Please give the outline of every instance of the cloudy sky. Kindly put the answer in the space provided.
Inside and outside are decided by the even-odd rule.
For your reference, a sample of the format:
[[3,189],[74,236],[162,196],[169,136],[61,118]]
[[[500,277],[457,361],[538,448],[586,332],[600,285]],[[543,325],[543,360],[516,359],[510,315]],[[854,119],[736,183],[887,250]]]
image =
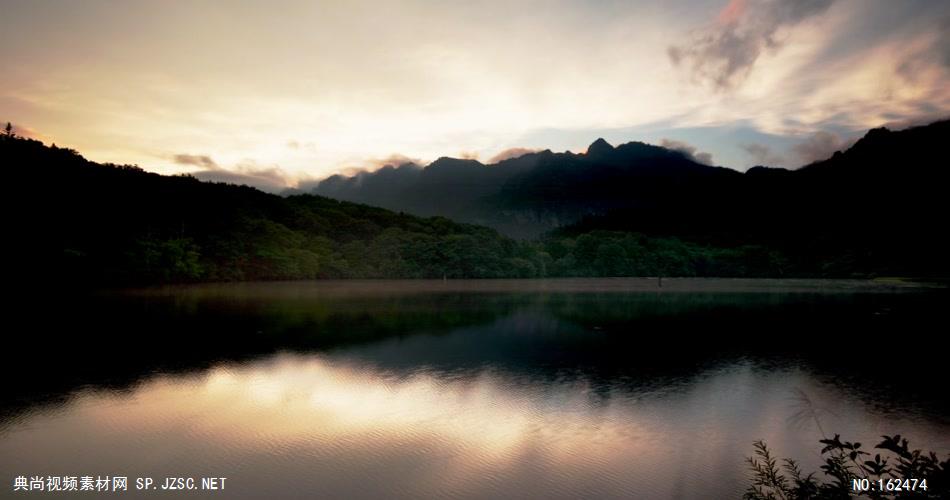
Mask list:
[[572,1],[385,0],[226,2],[0,0],[0,120],[13,122],[21,134],[76,149],[95,161],[136,164],[159,173],[203,172],[204,178],[245,179],[262,186],[279,186],[390,161],[431,161],[440,156],[465,156],[487,161],[513,148],[583,151],[598,136],[614,143],[638,140],[689,150],[700,160],[741,170],[756,164],[796,167],[846,146],[869,127],[919,123],[950,115],[950,2],[925,0],[822,0]]

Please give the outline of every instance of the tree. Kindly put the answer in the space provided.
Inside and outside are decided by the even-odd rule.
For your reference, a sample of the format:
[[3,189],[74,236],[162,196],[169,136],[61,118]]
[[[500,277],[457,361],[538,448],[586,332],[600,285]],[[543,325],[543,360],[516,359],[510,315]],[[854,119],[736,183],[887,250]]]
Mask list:
[[613,241],[600,244],[597,248],[596,257],[594,263],[594,268],[599,276],[621,276],[628,275],[627,264],[627,255],[622,246]]
[[13,127],[11,122],[7,122],[7,123],[4,129],[4,136],[8,138],[14,138],[15,136],[14,132],[13,131]]
[[[780,466],[763,441],[754,442],[755,456],[746,458],[751,474],[751,482],[742,498],[749,500],[850,499],[856,497],[868,497],[873,499],[896,498],[950,498],[950,458],[941,461],[936,453],[910,449],[908,440],[898,435],[891,436],[883,435],[883,439],[875,448],[881,452],[861,450],[861,443],[844,441],[836,433],[834,438],[819,440],[823,447],[821,454],[825,462],[820,468],[827,479],[823,480],[814,472],[805,475],[795,460],[785,458]],[[871,453],[876,455],[870,460]]]

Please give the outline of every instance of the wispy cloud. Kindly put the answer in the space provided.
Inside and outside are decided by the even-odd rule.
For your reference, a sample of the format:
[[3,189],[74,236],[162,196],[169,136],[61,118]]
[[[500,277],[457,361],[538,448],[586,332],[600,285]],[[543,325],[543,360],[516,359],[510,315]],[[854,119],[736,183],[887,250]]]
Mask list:
[[210,156],[204,155],[177,154],[172,156],[173,162],[180,165],[204,167],[205,168],[215,170],[220,169],[214,160]]
[[[0,17],[0,67],[7,69],[0,91],[0,106],[7,120],[29,124],[50,139],[76,149],[97,162],[136,163],[149,170],[175,174],[185,167],[212,170],[202,156],[233,172],[245,157],[278,166],[292,178],[321,177],[352,167],[375,168],[384,165],[362,159],[385,158],[395,150],[417,163],[449,155],[497,159],[498,151],[512,144],[557,151],[578,150],[604,130],[651,130],[651,136],[612,136],[612,143],[677,137],[700,146],[722,165],[741,168],[750,155],[737,145],[759,142],[797,162],[792,145],[821,130],[846,136],[889,122],[907,123],[950,113],[950,2],[919,0],[671,0],[662,3],[523,0],[516,6],[501,0],[468,3],[415,0],[356,0],[315,4],[305,0],[282,0],[279,8],[243,2],[228,8],[228,23],[207,22],[220,16],[220,7],[198,3],[175,5],[148,0],[122,4],[65,2],[49,14],[39,2],[24,2]],[[721,141],[707,139],[745,128],[761,134]],[[692,128],[715,132],[705,137],[682,136],[679,131]],[[128,18],[150,19],[148,24],[129,25]],[[176,160],[168,150],[196,157]]]
[[176,154],[172,156],[174,162],[179,165],[201,167],[200,170],[189,172],[189,174],[202,181],[227,183],[251,186],[269,192],[279,192],[298,184],[295,179],[277,165],[262,166],[251,160],[244,160],[232,168],[225,168],[219,165],[214,159],[207,155],[181,154]]
[[284,178],[278,176],[276,177],[269,171],[243,173],[230,171],[221,169],[223,170],[211,170],[192,172],[191,175],[200,180],[207,182],[220,182],[239,185],[244,185],[256,188],[269,193],[280,193],[287,189],[294,187],[296,184],[288,184]]
[[480,154],[476,151],[461,151],[454,156],[461,159],[472,160],[479,160]]
[[392,166],[397,167],[405,164],[422,165],[425,163],[420,158],[414,158],[401,154],[392,154],[388,156],[380,158],[373,158],[363,161],[363,170],[372,170],[387,166]]
[[939,27],[938,36],[935,45],[936,51],[940,58],[940,60],[944,66],[950,68],[950,14],[941,20]]
[[659,146],[679,152],[692,160],[705,165],[714,165],[712,154],[700,151],[695,147],[685,142],[671,139],[662,138]]
[[421,167],[427,164],[424,160],[396,153],[380,157],[374,157],[355,160],[347,160],[348,166],[336,170],[335,174],[339,174],[345,176],[355,176],[367,172],[371,172],[386,167],[398,167],[406,165]]
[[818,161],[824,160],[830,157],[836,152],[848,149],[857,139],[857,137],[847,139],[833,133],[824,131],[820,131],[813,134],[803,141],[791,147],[801,165],[803,165]]
[[770,147],[762,144],[754,143],[741,145],[741,147],[754,161],[756,165],[769,166],[784,166],[785,162],[785,158],[781,155],[774,153]]
[[673,64],[687,66],[696,78],[722,89],[730,88],[743,80],[752,69],[762,53],[769,50],[778,50],[785,41],[777,35],[782,28],[796,25],[827,10],[835,0],[736,0],[732,0],[720,12],[714,25],[699,30],[685,43],[672,45],[666,50]]
[[518,147],[514,147],[503,150],[493,156],[489,160],[489,164],[497,163],[502,161],[519,157],[528,154],[538,152],[538,149]]

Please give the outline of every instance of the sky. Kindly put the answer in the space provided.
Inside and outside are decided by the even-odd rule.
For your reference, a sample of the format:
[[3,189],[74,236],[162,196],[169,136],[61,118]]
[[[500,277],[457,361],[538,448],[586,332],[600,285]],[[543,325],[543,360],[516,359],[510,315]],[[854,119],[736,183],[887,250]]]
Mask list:
[[274,191],[338,173],[408,161],[426,164],[441,156],[476,158],[484,162],[535,149],[582,152],[598,136],[616,144],[637,140],[683,150],[703,162],[743,170],[759,164],[792,168],[829,156],[876,126],[899,128],[950,117],[950,2],[925,0],[713,0],[648,2],[603,0],[439,1],[128,1],[0,0],[0,122],[12,122],[19,134],[77,150],[93,161],[133,164],[164,174],[194,173],[201,178],[243,182]]

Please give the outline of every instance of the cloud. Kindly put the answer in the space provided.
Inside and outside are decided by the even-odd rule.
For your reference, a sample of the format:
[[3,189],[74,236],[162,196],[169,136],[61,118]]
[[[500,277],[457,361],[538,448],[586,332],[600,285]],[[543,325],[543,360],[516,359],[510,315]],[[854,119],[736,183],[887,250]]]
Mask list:
[[[372,172],[388,166],[397,167],[405,165],[413,165],[421,168],[426,162],[421,159],[407,156],[402,154],[395,153],[384,157],[374,158],[369,158],[357,161],[353,161],[350,166],[336,169],[335,173],[347,177],[353,177],[368,172]],[[351,165],[355,162],[357,165]]]
[[197,171],[189,174],[200,180],[208,182],[222,182],[239,185],[247,185],[271,193],[279,193],[289,188],[293,185],[286,173],[278,167],[260,168],[253,168],[242,166],[234,170],[218,169]]
[[217,169],[221,168],[208,156],[204,155],[177,154],[172,157],[172,159],[175,163],[180,165],[195,166],[202,167],[208,169]]
[[891,130],[901,130],[909,128],[927,125],[936,122],[950,119],[950,112],[938,112],[940,111],[911,118],[903,118],[886,122],[882,126]]
[[714,165],[711,153],[698,151],[696,147],[681,141],[664,138],[660,140],[660,146],[672,150],[679,152],[683,154],[690,159],[698,163],[706,165]]
[[937,67],[942,70],[942,77],[950,67],[950,15],[937,22],[928,44],[922,46],[918,44],[908,44],[908,49],[897,62],[895,73],[904,79],[906,87],[912,87],[922,79],[926,79],[930,70]]
[[815,133],[805,140],[792,146],[792,150],[798,159],[802,164],[808,164],[830,158],[836,151],[842,151],[847,149],[856,142],[856,138],[845,139],[833,133],[824,131],[820,131]]
[[267,166],[261,166],[252,160],[246,160],[238,164],[232,169],[223,168],[209,156],[205,155],[177,154],[172,157],[175,164],[202,167],[202,169],[189,174],[200,180],[208,182],[222,182],[240,185],[247,185],[267,192],[278,193],[295,184],[289,175],[277,165]]
[[918,81],[920,75],[926,73],[929,68],[936,64],[946,70],[950,69],[950,14],[938,20],[934,28],[933,38],[930,44],[904,56],[896,69],[897,73],[911,83]]
[[940,61],[945,67],[950,68],[950,16],[946,16],[941,20],[939,28],[939,34],[936,42],[935,43],[935,47],[940,58]]
[[406,164],[421,165],[424,163],[422,159],[414,158],[400,154],[392,154],[382,158],[374,158],[364,161],[364,167],[360,170],[373,170],[387,166],[395,166],[397,167]]
[[317,148],[315,142],[303,142],[296,140],[290,140],[286,142],[286,146],[288,149],[301,151],[302,152],[315,152]]
[[491,164],[498,163],[510,159],[517,158],[524,155],[541,151],[537,149],[519,147],[514,147],[503,150],[490,158],[488,163]]
[[[919,0],[727,0],[652,2],[545,2],[518,10],[499,0],[476,3],[396,2],[382,9],[371,1],[331,2],[318,9],[301,0],[292,16],[258,4],[236,7],[228,23],[206,23],[209,10],[193,3],[172,10],[151,2],[134,2],[121,12],[108,4],[63,3],[52,16],[28,7],[0,17],[0,36],[10,40],[4,61],[10,68],[0,95],[0,110],[101,162],[136,163],[164,173],[185,171],[162,152],[205,153],[228,169],[245,156],[276,164],[290,172],[320,177],[396,151],[429,160],[465,149],[489,158],[505,145],[531,145],[556,151],[577,150],[608,129],[651,131],[649,136],[630,134],[621,139],[658,141],[692,127],[725,132],[747,126],[771,138],[745,136],[714,144],[715,135],[700,143],[719,164],[741,168],[748,159],[738,144],[760,141],[795,161],[791,146],[816,130],[856,131],[920,116],[922,103],[950,114],[950,86],[946,85],[950,60],[950,2]],[[906,67],[912,83],[894,70],[919,50],[929,63]],[[129,16],[151,20],[127,37]],[[708,91],[717,86],[741,85],[728,92]],[[61,29],[62,19],[70,19],[72,36]],[[90,55],[89,62],[76,64],[76,53]],[[702,76],[702,85],[689,85],[690,75]],[[105,78],[89,78],[90,64]],[[135,57],[146,49],[150,58]]]
[[762,144],[753,143],[740,146],[745,151],[752,157],[757,165],[773,166],[783,164],[785,163],[785,159],[780,155],[773,153],[770,147]]
[[745,0],[731,0],[720,12],[717,18],[718,21],[723,24],[728,24],[736,22],[741,18],[747,7],[747,4]]
[[711,83],[718,89],[728,89],[741,82],[749,73],[763,52],[780,48],[784,42],[778,35],[780,29],[794,26],[827,10],[835,0],[760,0],[749,2],[742,0],[732,0],[721,10],[715,23],[709,27],[698,31],[684,44],[668,46],[667,54],[674,66],[686,65],[698,80]]

